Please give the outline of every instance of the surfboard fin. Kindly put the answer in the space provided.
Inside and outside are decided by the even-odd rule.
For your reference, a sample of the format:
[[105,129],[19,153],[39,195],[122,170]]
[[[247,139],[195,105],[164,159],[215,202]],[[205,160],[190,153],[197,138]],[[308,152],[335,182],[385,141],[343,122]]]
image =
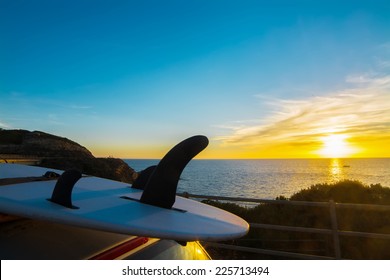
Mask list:
[[151,166],[148,167],[140,172],[139,173],[137,178],[132,185],[132,188],[143,190],[144,190],[147,183],[150,177],[154,171],[157,166],[155,165]]
[[146,183],[143,193],[140,200],[143,203],[169,209],[171,209],[175,201],[178,182],[182,172],[191,159],[207,147],[209,142],[207,136],[198,135],[186,139],[175,146],[166,154],[154,169]]
[[49,199],[48,200],[68,208],[74,209],[78,209],[78,207],[72,205],[72,202],[71,197],[73,188],[76,183],[82,176],[82,174],[77,170],[73,169],[65,171],[59,178],[54,188],[51,198]]

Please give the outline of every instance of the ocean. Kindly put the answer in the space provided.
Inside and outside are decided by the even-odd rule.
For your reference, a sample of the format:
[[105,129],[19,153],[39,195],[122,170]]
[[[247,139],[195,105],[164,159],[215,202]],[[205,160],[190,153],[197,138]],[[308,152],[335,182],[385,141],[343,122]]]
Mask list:
[[[273,199],[281,195],[288,197],[302,189],[308,188],[312,185],[320,183],[333,183],[344,179],[357,180],[365,184],[380,184],[385,187],[390,187],[390,158],[382,159],[273,159],[251,160],[192,160],[183,171],[178,187],[178,193],[187,192],[193,194],[252,198]],[[160,160],[125,159],[126,163],[135,170],[140,171],[151,165],[157,165]]]

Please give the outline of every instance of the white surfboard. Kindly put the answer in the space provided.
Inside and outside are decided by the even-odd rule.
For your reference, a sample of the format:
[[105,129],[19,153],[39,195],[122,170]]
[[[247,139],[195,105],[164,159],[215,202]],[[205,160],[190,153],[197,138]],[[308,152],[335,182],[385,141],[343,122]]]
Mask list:
[[[153,192],[149,185],[153,185],[153,177],[149,180],[145,190],[132,188],[128,184],[101,178],[89,176],[84,176],[76,180],[69,193],[71,200],[69,204],[56,201],[54,191],[61,180],[42,177],[48,170],[60,174],[66,174],[61,171],[47,168],[14,164],[0,164],[0,212],[35,219],[40,219],[60,223],[112,232],[141,236],[187,241],[201,240],[208,241],[215,241],[233,239],[247,234],[249,227],[248,223],[239,217],[223,210],[192,200],[175,196],[172,206],[153,202],[154,198],[144,198],[146,190]],[[172,169],[169,152],[155,171],[164,170],[165,162]],[[13,178],[13,180],[3,180],[6,178]],[[164,178],[162,178],[162,185],[164,185]],[[178,151],[183,152],[180,146]]]
[[[132,189],[128,184],[96,177],[82,177],[74,187],[72,195],[72,202],[78,209],[67,208],[47,200],[52,194],[56,180],[28,182],[0,186],[0,212],[35,219],[40,219],[49,221],[125,234],[187,241],[198,240],[222,240],[238,238],[246,234],[248,230],[248,224],[240,218],[232,214],[217,208],[185,198],[177,197],[172,209],[167,209],[138,202],[142,194],[142,190]],[[40,176],[51,170],[61,175],[62,171],[44,168],[12,164],[0,164],[0,179],[14,177]]]

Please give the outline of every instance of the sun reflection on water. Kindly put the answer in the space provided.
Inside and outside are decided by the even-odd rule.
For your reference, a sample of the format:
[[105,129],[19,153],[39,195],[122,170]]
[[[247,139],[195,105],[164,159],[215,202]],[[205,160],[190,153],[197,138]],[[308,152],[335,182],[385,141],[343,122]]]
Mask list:
[[329,182],[332,183],[337,182],[344,179],[344,173],[343,166],[340,159],[336,158],[330,159],[328,176],[329,178]]

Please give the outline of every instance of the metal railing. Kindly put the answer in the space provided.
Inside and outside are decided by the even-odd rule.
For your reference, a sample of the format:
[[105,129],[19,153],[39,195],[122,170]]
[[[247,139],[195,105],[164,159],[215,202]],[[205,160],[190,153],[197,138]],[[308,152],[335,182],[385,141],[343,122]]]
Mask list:
[[390,205],[357,204],[351,203],[335,203],[334,201],[324,202],[297,201],[285,200],[257,199],[234,197],[213,196],[199,195],[187,193],[183,193],[178,195],[188,198],[205,199],[215,201],[230,201],[242,203],[271,204],[285,205],[325,207],[329,209],[331,228],[328,229],[278,225],[274,224],[248,223],[252,229],[263,229],[307,233],[312,233],[323,234],[331,236],[334,254],[333,256],[328,256],[298,253],[278,250],[274,250],[255,248],[212,242],[204,242],[206,245],[218,248],[254,253],[277,256],[282,257],[302,259],[341,259],[340,236],[347,236],[390,240],[390,234],[340,230],[338,226],[337,215],[336,209],[360,209],[374,211],[390,211]]

